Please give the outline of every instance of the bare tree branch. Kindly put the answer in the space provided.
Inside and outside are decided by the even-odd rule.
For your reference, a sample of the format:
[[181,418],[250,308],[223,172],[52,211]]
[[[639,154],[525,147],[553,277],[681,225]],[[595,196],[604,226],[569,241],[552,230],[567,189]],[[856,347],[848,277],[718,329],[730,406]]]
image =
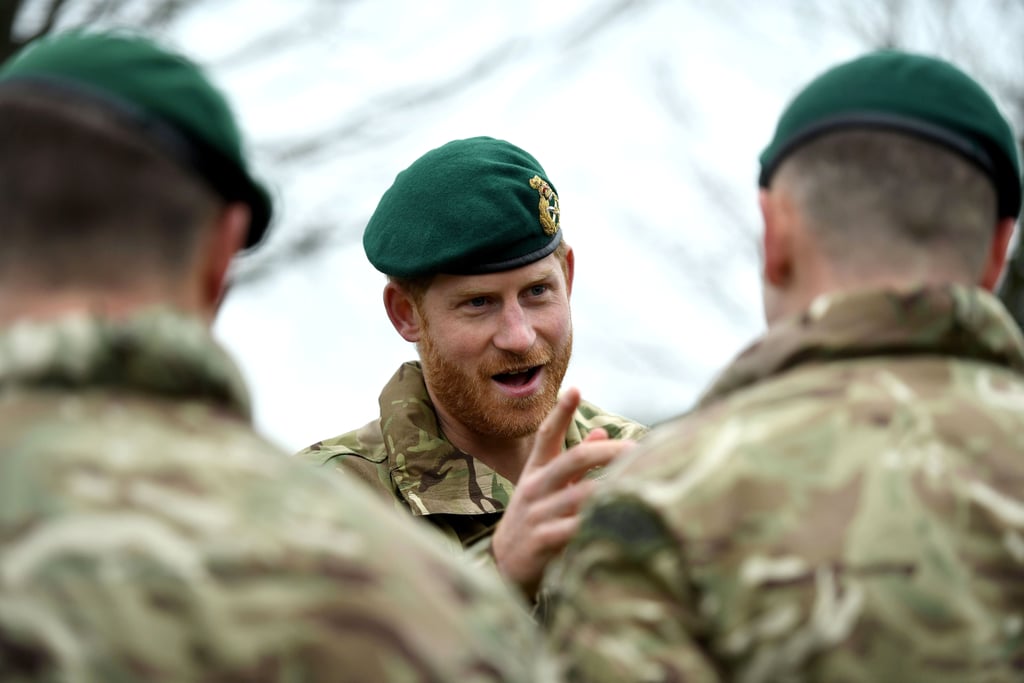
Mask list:
[[5,2],[0,2],[0,35],[3,41],[0,45],[0,61],[4,61],[18,50],[24,42],[14,37],[14,26],[16,19],[20,12],[25,0],[10,0]]
[[118,11],[125,0],[98,0],[95,4],[90,7],[84,18],[80,23],[86,26],[91,25],[106,19]]
[[247,63],[279,52],[297,44],[323,36],[326,27],[334,27],[340,24],[339,14],[360,0],[323,0],[313,3],[313,9],[306,12],[302,18],[278,28],[244,44],[216,62],[218,68],[228,68]]
[[337,153],[339,143],[348,143],[350,149],[365,141],[364,136],[373,128],[379,127],[390,120],[399,119],[411,111],[451,98],[485,79],[520,54],[518,41],[510,40],[493,48],[475,61],[467,68],[444,79],[422,86],[402,86],[384,95],[377,97],[355,111],[336,127],[299,139],[266,146],[261,150],[276,163],[307,162],[318,155]]
[[300,235],[268,251],[243,257],[237,260],[230,277],[231,286],[245,286],[264,279],[271,275],[323,254],[329,249],[348,242],[357,230],[340,228],[336,223],[323,223],[311,225],[296,231]]
[[156,29],[165,27],[173,22],[184,11],[190,8],[202,0],[165,0],[154,4],[152,8],[139,22],[139,26],[146,30],[152,31]]
[[633,14],[651,4],[655,0],[609,0],[603,7],[590,11],[582,17],[582,21],[576,25],[561,38],[560,43],[565,49],[573,49],[585,43],[593,41],[597,35],[612,26],[616,25],[628,15]]
[[32,37],[32,39],[51,32],[55,26],[62,10],[66,4],[67,0],[51,0],[48,8],[46,11],[43,23],[37,31]]
[[682,96],[677,86],[674,69],[667,59],[660,59],[652,67],[655,79],[656,97],[666,113],[672,118],[675,123],[682,127],[690,126],[692,122],[692,111],[689,100]]

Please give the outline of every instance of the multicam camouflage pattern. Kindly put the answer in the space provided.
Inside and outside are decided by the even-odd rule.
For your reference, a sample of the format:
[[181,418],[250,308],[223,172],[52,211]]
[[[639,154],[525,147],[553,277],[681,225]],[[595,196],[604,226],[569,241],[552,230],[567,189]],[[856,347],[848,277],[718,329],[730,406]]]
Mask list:
[[163,311],[112,324],[84,316],[45,324],[22,323],[0,334],[0,680],[89,682],[156,681],[530,681],[548,678],[526,610],[488,575],[470,573],[431,538],[359,487],[296,464],[253,433],[248,420],[248,400],[238,373],[202,327]]
[[[379,396],[380,417],[357,430],[314,444],[298,455],[318,464],[326,464],[362,479],[381,495],[417,516],[421,516],[443,532],[455,547],[467,547],[489,536],[509,501],[515,485],[489,467],[453,447],[440,432],[437,417],[424,384],[419,362],[403,363]],[[643,426],[583,402],[578,409],[565,441],[566,448],[579,444],[594,428],[603,427],[611,438],[639,438],[647,430]]]
[[740,356],[703,398],[697,411],[654,430],[614,472],[585,514],[583,525],[548,585],[553,602],[550,630],[553,647],[565,654],[570,681],[841,681],[845,683],[893,681],[1019,681],[1024,679],[1024,380],[1024,344],[1010,317],[992,296],[978,290],[950,286],[906,294],[867,292],[817,301],[804,315],[778,326]]

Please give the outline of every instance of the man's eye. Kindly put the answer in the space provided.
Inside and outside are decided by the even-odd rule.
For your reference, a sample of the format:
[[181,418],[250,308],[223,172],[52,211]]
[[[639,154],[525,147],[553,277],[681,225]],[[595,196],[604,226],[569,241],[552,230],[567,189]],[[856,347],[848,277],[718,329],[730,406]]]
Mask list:
[[467,302],[469,306],[474,307],[482,307],[486,305],[487,301],[486,297],[481,296],[479,297],[475,297],[471,299]]
[[540,296],[548,291],[547,285],[535,285],[530,288],[531,295],[536,296]]

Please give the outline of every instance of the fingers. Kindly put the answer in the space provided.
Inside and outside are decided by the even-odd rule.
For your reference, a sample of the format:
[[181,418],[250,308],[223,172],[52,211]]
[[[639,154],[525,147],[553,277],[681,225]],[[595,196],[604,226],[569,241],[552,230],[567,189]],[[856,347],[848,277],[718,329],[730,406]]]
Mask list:
[[564,548],[579,528],[582,519],[577,515],[573,515],[550,520],[538,529],[537,540],[548,560]]
[[597,481],[581,479],[588,471],[605,466],[632,446],[634,442],[623,440],[611,440],[605,429],[594,429],[577,445],[563,452],[566,437],[581,399],[577,388],[569,388],[561,396],[536,433],[534,444],[510,501],[492,539],[492,549],[499,571],[508,579],[520,586],[526,595],[533,596],[548,560],[565,546],[579,525],[579,507],[596,489]]
[[557,458],[548,463],[542,470],[538,470],[530,477],[540,480],[535,484],[537,497],[548,495],[553,491],[560,489],[584,476],[589,470],[606,466],[633,446],[635,442],[628,440],[620,440],[600,439],[591,441],[585,441],[564,452]]
[[581,399],[579,390],[572,386],[560,396],[555,407],[542,423],[537,432],[533,448],[523,470],[524,476],[531,470],[541,467],[553,459],[560,453],[564,445],[565,437]]
[[587,481],[523,506],[510,504],[495,531],[491,546],[498,569],[506,578],[520,587],[527,596],[532,597],[537,589],[545,568],[552,557],[562,549],[578,526],[577,516],[580,505],[596,490],[597,482]]
[[597,486],[597,482],[592,480],[585,480],[556,492],[537,502],[531,511],[535,525],[554,519],[576,514],[581,506],[593,493]]
[[[552,558],[564,548],[579,527],[580,519],[577,514],[547,520],[530,528],[527,536],[518,538],[509,548],[503,543],[499,545],[500,540],[496,531],[492,546],[498,569],[506,579],[519,586],[525,596],[532,599],[538,589],[545,569]],[[504,520],[497,526],[500,532]]]

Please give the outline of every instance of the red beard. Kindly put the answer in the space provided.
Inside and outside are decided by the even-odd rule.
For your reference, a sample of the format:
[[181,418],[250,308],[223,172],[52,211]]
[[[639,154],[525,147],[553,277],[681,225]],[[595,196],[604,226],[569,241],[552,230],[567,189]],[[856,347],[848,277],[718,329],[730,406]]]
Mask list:
[[[518,438],[534,433],[557,402],[558,393],[570,360],[572,347],[571,331],[563,347],[555,349],[541,339],[530,352],[523,355],[497,350],[494,357],[480,362],[475,368],[466,368],[445,358],[435,343],[429,328],[425,323],[419,345],[424,377],[435,399],[447,409],[449,415],[477,434],[503,438]],[[515,398],[502,395],[494,385],[493,375],[534,366],[544,366],[543,383],[539,391],[527,397]]]

